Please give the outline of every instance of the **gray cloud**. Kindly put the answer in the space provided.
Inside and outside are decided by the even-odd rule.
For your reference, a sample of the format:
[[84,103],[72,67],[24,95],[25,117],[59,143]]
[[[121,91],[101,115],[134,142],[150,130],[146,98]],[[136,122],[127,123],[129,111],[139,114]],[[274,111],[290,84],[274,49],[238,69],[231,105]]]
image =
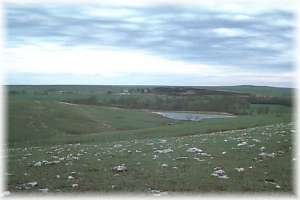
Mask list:
[[45,5],[29,4],[23,5],[5,4],[7,31],[7,39],[6,43],[8,47],[29,43],[52,42],[70,46],[87,45],[95,47],[110,46],[127,49],[135,49],[142,50],[168,58],[197,63],[225,65],[230,65],[252,69],[267,70],[271,69],[280,71],[291,70],[293,66],[293,61],[286,52],[291,51],[294,45],[293,36],[295,14],[287,11],[279,10],[271,10],[267,12],[246,15],[216,11],[197,7],[163,5],[147,7],[105,7],[86,5]]

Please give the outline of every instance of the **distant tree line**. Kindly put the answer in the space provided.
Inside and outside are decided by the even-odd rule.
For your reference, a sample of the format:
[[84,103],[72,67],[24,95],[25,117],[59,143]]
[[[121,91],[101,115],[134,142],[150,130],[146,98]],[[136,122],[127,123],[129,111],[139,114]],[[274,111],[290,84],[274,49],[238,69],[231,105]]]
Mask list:
[[248,98],[248,101],[253,104],[272,104],[288,106],[292,106],[292,98],[290,97],[279,97],[263,96],[255,96],[253,95]]
[[24,90],[11,90],[7,93],[9,93],[9,95],[14,95],[24,94],[28,93]]

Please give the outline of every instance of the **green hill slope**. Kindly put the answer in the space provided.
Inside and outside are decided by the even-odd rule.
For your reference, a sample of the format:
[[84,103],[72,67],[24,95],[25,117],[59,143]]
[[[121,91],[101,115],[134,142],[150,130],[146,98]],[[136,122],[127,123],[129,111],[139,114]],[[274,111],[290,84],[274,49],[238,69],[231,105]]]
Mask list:
[[42,139],[43,140],[52,138],[58,136],[58,138],[67,135],[72,135],[70,136],[93,133],[100,133],[106,131],[114,131],[131,130],[145,128],[151,128],[167,124],[173,120],[166,119],[151,113],[142,111],[122,109],[110,107],[91,106],[83,105],[67,104],[62,102],[50,101],[37,101],[19,100],[10,98],[8,102],[8,136],[9,144],[16,142],[34,141]]

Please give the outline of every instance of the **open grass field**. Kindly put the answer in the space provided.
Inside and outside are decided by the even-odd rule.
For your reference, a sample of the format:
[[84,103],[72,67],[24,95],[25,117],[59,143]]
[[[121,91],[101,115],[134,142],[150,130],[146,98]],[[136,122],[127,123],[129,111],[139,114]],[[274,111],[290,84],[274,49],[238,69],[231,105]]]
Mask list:
[[89,87],[61,86],[59,91],[73,90],[71,94],[52,92],[41,98],[43,91],[48,90],[50,86],[27,86],[14,86],[8,89],[24,92],[8,95],[8,104],[7,171],[5,175],[7,179],[7,190],[13,193],[24,192],[38,192],[42,193],[69,192],[136,192],[159,195],[184,192],[274,192],[293,193],[294,157],[293,152],[295,128],[292,117],[293,108],[285,105],[251,104],[247,109],[248,114],[236,115],[231,118],[207,119],[199,121],[184,121],[169,119],[153,113],[148,109],[138,109],[105,105],[81,104],[69,103],[73,99],[79,99],[89,95],[97,90],[100,99],[108,96],[107,90],[121,92],[125,89],[120,86],[116,87],[94,86]]
[[216,86],[198,87],[201,88],[217,90],[226,91],[238,92],[249,93],[257,95],[269,96],[280,97],[292,96],[293,94],[293,89],[289,88],[272,87],[264,86],[259,86],[245,85],[242,85],[238,86]]

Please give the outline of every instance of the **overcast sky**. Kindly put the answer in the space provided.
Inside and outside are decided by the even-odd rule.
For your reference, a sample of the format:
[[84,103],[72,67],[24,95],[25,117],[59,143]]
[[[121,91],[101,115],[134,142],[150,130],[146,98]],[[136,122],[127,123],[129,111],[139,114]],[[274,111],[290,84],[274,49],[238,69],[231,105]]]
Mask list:
[[245,84],[279,86],[288,87],[293,86],[294,69],[296,14],[294,1],[263,0],[259,1],[251,0],[232,0],[203,2],[190,1],[171,3],[176,1],[137,1],[103,1],[99,3],[66,1],[63,3],[54,1],[42,4],[34,2],[12,0],[4,2],[5,38],[4,61],[7,84],[146,84],[181,85],[232,85]]

